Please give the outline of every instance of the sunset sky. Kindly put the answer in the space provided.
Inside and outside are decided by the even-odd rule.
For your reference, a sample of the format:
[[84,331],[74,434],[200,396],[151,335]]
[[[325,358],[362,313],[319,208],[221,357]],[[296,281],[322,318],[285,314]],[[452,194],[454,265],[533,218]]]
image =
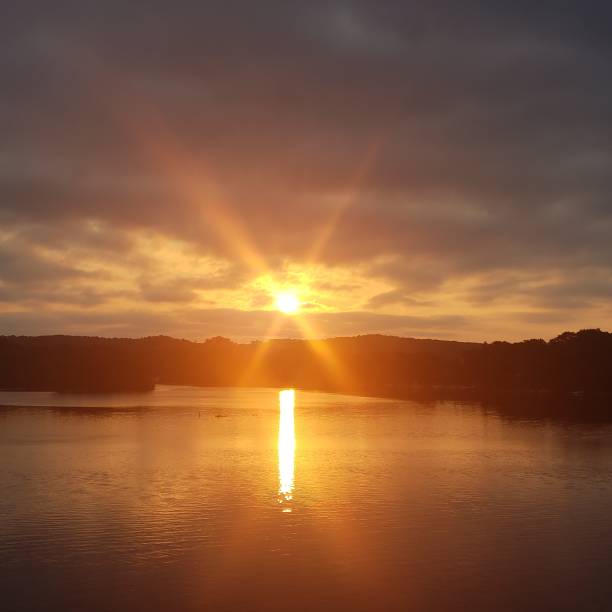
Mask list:
[[[612,11],[608,2],[586,2],[570,7],[560,1],[306,2],[147,2],[19,2],[3,9],[0,31],[0,333],[137,336],[161,333],[200,340],[218,334],[241,340],[271,336],[384,334],[471,340],[548,338],[568,329],[611,326],[612,304]],[[297,315],[278,313],[278,294],[294,295],[301,303]]]

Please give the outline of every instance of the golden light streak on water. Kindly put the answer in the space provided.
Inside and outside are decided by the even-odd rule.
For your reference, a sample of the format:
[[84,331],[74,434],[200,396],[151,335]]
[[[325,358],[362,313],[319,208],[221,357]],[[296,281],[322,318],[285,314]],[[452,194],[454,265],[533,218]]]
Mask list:
[[294,411],[295,401],[295,390],[291,389],[288,389],[279,391],[279,404],[280,408],[279,421],[278,448],[279,483],[279,503],[284,505],[283,512],[291,512],[290,502],[293,500],[294,478],[295,452],[296,443],[295,438]]

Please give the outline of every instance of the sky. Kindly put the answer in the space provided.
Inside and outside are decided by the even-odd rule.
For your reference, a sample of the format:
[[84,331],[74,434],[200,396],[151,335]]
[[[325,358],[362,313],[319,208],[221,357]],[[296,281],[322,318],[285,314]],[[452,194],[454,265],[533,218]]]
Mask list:
[[[519,1],[281,1],[166,2],[83,1],[23,2],[4,5],[0,33],[0,334],[166,335],[200,340],[218,334],[242,341],[264,337],[339,336],[371,333],[482,341],[546,337],[586,327],[609,329],[612,312],[612,10],[608,2]],[[279,315],[274,306],[278,292],[294,293],[301,302],[299,315]]]

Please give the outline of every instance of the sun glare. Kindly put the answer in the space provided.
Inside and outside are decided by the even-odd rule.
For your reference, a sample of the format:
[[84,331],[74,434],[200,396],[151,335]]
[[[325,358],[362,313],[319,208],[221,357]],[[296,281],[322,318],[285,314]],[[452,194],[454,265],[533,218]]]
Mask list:
[[299,308],[300,303],[296,295],[291,293],[281,293],[276,296],[276,308],[280,311],[286,314],[291,314],[296,313]]
[[[279,487],[279,503],[284,504],[291,502],[293,495],[294,484],[295,440],[294,410],[295,404],[295,391],[292,389],[286,389],[279,392],[279,401],[280,409],[278,443]],[[291,506],[286,506],[282,512],[291,512]]]

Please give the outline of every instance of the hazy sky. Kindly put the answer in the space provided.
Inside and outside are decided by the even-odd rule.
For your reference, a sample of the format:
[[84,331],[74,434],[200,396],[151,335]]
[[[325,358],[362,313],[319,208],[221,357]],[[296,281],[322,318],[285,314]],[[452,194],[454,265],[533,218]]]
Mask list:
[[[0,33],[0,333],[168,334],[199,339],[218,334],[240,339],[311,332],[321,336],[372,333],[482,340],[550,337],[567,329],[612,326],[612,8],[609,2],[545,0],[292,2],[224,2],[22,1],[3,5]],[[273,312],[274,295],[280,290],[296,292],[303,303],[301,322]]]

